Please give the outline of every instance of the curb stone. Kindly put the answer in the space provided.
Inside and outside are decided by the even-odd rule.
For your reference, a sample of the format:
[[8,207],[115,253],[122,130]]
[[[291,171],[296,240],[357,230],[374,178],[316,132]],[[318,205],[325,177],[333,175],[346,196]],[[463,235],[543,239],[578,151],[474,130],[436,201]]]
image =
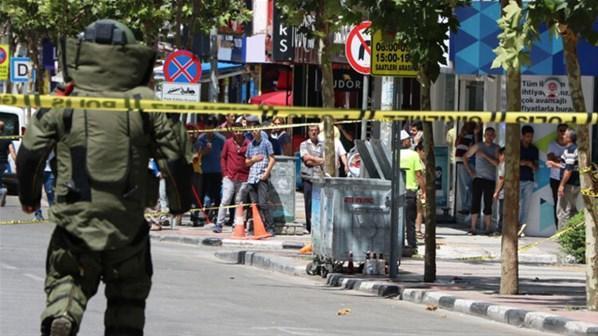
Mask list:
[[301,249],[304,245],[303,243],[291,241],[269,240],[239,240],[215,237],[200,237],[178,236],[171,236],[149,235],[152,240],[169,242],[173,242],[194,245],[221,246],[246,247],[248,246],[277,249]]
[[[362,291],[374,294],[381,297],[394,298],[404,301],[421,304],[435,305],[442,309],[463,313],[469,315],[486,318],[497,322],[504,323],[514,326],[574,336],[598,336],[598,325],[569,319],[556,315],[517,308],[481,301],[461,299],[455,296],[438,291],[431,291],[426,289],[410,288],[404,288],[399,285],[377,280],[367,280],[355,278],[341,274],[332,273],[328,275],[326,283],[330,286]],[[282,257],[276,257],[248,251],[239,251],[235,252],[217,252],[216,256],[222,259],[238,263],[295,275],[303,274],[306,270],[301,266],[288,266],[292,258]]]
[[236,252],[216,252],[215,256],[221,259],[239,264],[258,267],[263,269],[275,271],[297,276],[305,274],[305,266],[293,266],[289,265],[289,262],[286,257],[274,257],[251,251],[238,251]]

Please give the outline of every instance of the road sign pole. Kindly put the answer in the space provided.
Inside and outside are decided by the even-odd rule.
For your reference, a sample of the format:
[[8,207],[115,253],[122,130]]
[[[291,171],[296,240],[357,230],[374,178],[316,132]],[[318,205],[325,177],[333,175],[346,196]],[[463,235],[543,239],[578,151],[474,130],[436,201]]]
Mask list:
[[394,280],[398,275],[398,262],[402,252],[404,240],[404,227],[402,217],[400,214],[401,209],[400,194],[402,179],[400,167],[400,133],[401,129],[399,121],[392,121],[392,169],[391,192],[390,236],[389,277]]
[[[365,111],[368,109],[369,87],[369,76],[364,74],[363,79],[362,104],[362,110]],[[367,125],[367,121],[368,120],[362,119],[361,124],[361,140],[366,140]]]

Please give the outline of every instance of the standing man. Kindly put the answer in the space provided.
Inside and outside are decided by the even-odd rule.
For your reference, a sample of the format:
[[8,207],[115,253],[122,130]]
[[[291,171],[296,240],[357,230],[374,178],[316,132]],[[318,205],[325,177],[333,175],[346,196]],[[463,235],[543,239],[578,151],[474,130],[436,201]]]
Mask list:
[[301,175],[303,183],[303,189],[306,219],[306,230],[311,233],[311,211],[312,185],[311,178],[324,176],[323,168],[324,162],[324,142],[319,140],[318,136],[320,132],[319,125],[314,125],[308,127],[308,139],[304,141],[300,144],[301,170]]
[[411,149],[412,143],[410,135],[403,129],[400,134],[401,145],[400,158],[400,168],[405,172],[405,186],[406,190],[405,203],[405,216],[406,234],[407,242],[406,249],[410,255],[417,251],[417,242],[415,225],[417,214],[417,197],[418,187],[422,192],[421,197],[425,200],[425,181],[423,171],[423,166],[419,154],[415,151]]
[[269,180],[272,169],[275,163],[274,155],[272,145],[262,131],[257,129],[252,131],[253,139],[248,147],[246,155],[245,163],[249,168],[248,180],[247,180],[250,198],[252,203],[257,203],[262,220],[266,226],[266,230],[274,237],[274,233],[273,221],[270,214],[268,202]]
[[[2,179],[5,171],[9,164],[8,157],[9,159],[9,155],[12,157],[13,161],[16,161],[16,153],[13,145],[11,139],[0,139],[0,207],[4,207],[6,200],[6,194],[7,192],[2,183]],[[4,121],[0,120],[0,136],[5,136],[5,125]]]
[[[291,137],[287,132],[286,134],[286,129],[280,128],[270,130],[270,140],[273,146],[274,151],[275,155],[293,156],[292,150]],[[274,117],[272,121],[272,126],[280,126],[285,124],[284,118],[280,117]]]
[[561,174],[561,157],[566,148],[565,133],[568,128],[568,124],[559,124],[557,127],[557,132],[556,139],[549,146],[549,152],[547,156],[546,166],[550,167],[550,185],[553,197],[554,221],[556,227],[558,230],[557,204],[558,198],[558,189],[560,184]]
[[[195,146],[201,157],[202,183],[202,187],[200,193],[200,200],[205,208],[221,204],[222,169],[220,161],[223,147],[226,139],[221,133],[212,131],[213,132],[207,132],[199,136],[196,142]],[[209,116],[206,122],[207,130],[213,130],[217,125],[217,119],[213,116]],[[216,211],[209,211],[211,219],[216,215]]]
[[577,213],[576,202],[580,192],[579,166],[578,159],[578,149],[576,143],[576,133],[574,129],[568,128],[565,133],[565,142],[567,147],[561,157],[561,178],[558,190],[558,207],[557,212],[559,229],[564,227],[567,223],[567,221]]
[[[88,302],[97,292],[100,281],[104,282],[107,305],[104,317],[105,335],[142,335],[145,321],[145,304],[150,291],[153,271],[150,250],[149,227],[144,217],[144,209],[156,202],[147,170],[150,157],[158,158],[166,180],[170,211],[174,214],[181,214],[189,210],[190,196],[191,153],[184,127],[170,120],[162,113],[147,114],[135,108],[121,113],[76,108],[40,110],[32,117],[17,156],[19,197],[24,212],[32,213],[40,207],[43,167],[48,154],[55,145],[57,165],[56,202],[50,210],[50,217],[56,225],[49,244],[46,265],[45,291],[47,295],[46,307],[42,314],[41,335],[72,336],[77,334]],[[64,57],[62,67],[66,78],[73,78],[75,85],[74,94],[78,96],[152,99],[155,93],[147,87],[154,63],[155,51],[138,43],[130,29],[115,20],[99,20],[88,26],[78,38],[68,38],[61,53]]]
[[[242,204],[247,192],[247,181],[249,173],[249,169],[245,163],[245,158],[250,141],[244,138],[242,131],[237,129],[233,132],[233,136],[225,141],[220,160],[223,173],[222,188],[222,198],[218,212],[217,222],[213,231],[216,233],[221,233],[223,228],[227,211],[225,207],[231,205],[234,198],[235,204]],[[235,128],[240,128],[241,124],[235,124]]]
[[219,128],[223,129],[223,132],[222,132],[226,139],[232,138],[233,134],[233,133],[230,129],[234,127],[236,116],[235,118],[235,114],[231,113],[229,113],[225,116],[225,120],[221,125],[220,123]]
[[[480,213],[482,197],[484,201],[484,210],[483,208],[485,233],[491,235],[491,224],[493,197],[495,187],[496,175],[496,169],[498,165],[499,146],[493,142],[496,136],[494,128],[488,126],[484,133],[484,141],[474,144],[465,154],[463,160],[464,166],[469,175],[473,178],[472,192],[471,221],[470,235],[477,235],[477,221]],[[469,158],[475,156],[475,171],[468,162]]]
[[520,195],[519,208],[520,206],[519,218],[520,232],[522,233],[527,223],[527,219],[529,211],[530,202],[532,197],[535,185],[534,178],[534,173],[538,168],[539,152],[536,146],[532,144],[534,133],[534,129],[529,125],[522,126],[521,134],[520,157]]
[[[465,153],[475,144],[474,135],[474,130],[477,125],[473,122],[466,122],[462,127],[455,142],[455,158],[456,166],[457,186],[456,190],[459,197],[458,209],[457,212],[462,215],[469,215],[471,210],[471,201],[472,179],[465,167],[464,158]],[[470,166],[476,162],[469,162]]]

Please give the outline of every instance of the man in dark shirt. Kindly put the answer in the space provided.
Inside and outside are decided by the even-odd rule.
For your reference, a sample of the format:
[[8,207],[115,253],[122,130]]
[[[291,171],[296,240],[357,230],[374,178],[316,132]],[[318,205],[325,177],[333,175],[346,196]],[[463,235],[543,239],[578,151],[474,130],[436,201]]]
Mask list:
[[520,157],[520,200],[519,204],[520,208],[519,213],[519,226],[527,225],[529,208],[535,185],[534,178],[534,173],[538,168],[539,152],[536,146],[532,144],[534,133],[534,129],[528,125],[522,126],[521,134]]
[[[0,206],[4,206],[6,198],[6,191],[2,182],[3,175],[8,166],[8,159],[9,155],[12,157],[13,161],[16,161],[16,153],[13,145],[11,139],[0,139]],[[4,130],[5,126],[4,122],[0,120],[0,136],[6,136]]]
[[561,157],[561,180],[558,190],[557,213],[559,229],[564,227],[569,219],[577,213],[576,203],[580,192],[579,165],[578,160],[578,151],[576,143],[576,133],[574,129],[569,128],[565,133],[565,142],[567,147]]

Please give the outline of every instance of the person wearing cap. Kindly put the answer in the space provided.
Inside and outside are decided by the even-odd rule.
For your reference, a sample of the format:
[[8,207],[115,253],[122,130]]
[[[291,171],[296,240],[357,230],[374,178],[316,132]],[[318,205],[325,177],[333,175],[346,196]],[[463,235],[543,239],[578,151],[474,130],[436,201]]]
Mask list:
[[[40,110],[30,121],[17,155],[19,198],[23,211],[30,214],[40,208],[43,168],[49,153],[54,148],[57,162],[55,202],[49,211],[54,227],[47,251],[45,287],[45,308],[41,315],[41,336],[72,336],[78,333],[88,302],[97,292],[100,282],[105,283],[106,309],[104,315],[104,335],[143,335],[146,303],[152,284],[153,269],[150,249],[149,226],[144,216],[145,208],[156,203],[158,188],[148,169],[149,158],[156,158],[165,179],[170,211],[173,215],[185,213],[190,208],[191,147],[183,125],[162,113],[145,113],[136,107],[117,113],[96,110],[92,107]],[[131,30],[121,23],[113,20],[100,20],[91,24],[76,38],[67,38],[61,49],[61,64],[66,80],[74,82],[73,94],[94,102],[98,96],[125,99],[152,99],[155,93],[147,86],[152,76],[155,54],[154,50],[137,42]]]
[[417,251],[417,246],[416,229],[415,225],[417,214],[417,199],[418,187],[421,191],[421,196],[424,200],[426,196],[425,191],[425,181],[423,171],[423,166],[419,154],[411,148],[412,142],[410,135],[403,129],[400,134],[401,147],[400,154],[400,168],[404,173],[405,187],[406,191],[405,195],[405,216],[406,234],[407,242],[406,247],[408,254],[412,254]]
[[273,221],[269,209],[268,202],[269,180],[272,169],[275,163],[274,154],[272,146],[268,138],[266,133],[258,129],[254,129],[252,132],[253,139],[249,145],[246,154],[245,163],[249,168],[249,174],[247,179],[249,194],[251,202],[257,204],[262,220],[266,228],[270,234],[274,235]]

